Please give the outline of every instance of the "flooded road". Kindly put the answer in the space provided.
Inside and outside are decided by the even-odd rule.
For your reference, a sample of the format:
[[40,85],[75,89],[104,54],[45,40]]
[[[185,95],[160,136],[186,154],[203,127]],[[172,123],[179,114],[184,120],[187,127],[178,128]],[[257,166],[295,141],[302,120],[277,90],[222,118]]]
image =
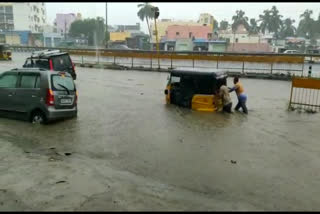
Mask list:
[[[290,82],[252,79],[241,79],[248,96],[249,116],[236,112],[230,115],[221,113],[202,113],[165,104],[163,91],[167,81],[167,73],[88,69],[77,67],[78,78],[76,82],[79,93],[78,118],[59,122],[44,126],[38,126],[22,121],[0,118],[0,210],[71,210],[94,210],[98,211],[119,210],[319,210],[320,205],[320,149],[319,138],[320,114],[310,114],[287,111],[290,89]],[[232,93],[233,105],[236,106],[236,95]],[[232,86],[232,78],[228,79],[228,85]]]

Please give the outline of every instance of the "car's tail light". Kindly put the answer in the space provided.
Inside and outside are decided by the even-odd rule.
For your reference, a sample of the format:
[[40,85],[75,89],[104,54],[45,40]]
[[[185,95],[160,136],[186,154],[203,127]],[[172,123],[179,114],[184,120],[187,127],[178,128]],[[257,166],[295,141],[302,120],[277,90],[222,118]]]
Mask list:
[[75,66],[73,62],[71,60],[72,66],[72,68],[75,73]]
[[51,58],[49,61],[50,70],[53,70],[53,63]]
[[49,106],[53,106],[54,104],[54,95],[52,90],[51,89],[47,89],[46,102],[47,105]]

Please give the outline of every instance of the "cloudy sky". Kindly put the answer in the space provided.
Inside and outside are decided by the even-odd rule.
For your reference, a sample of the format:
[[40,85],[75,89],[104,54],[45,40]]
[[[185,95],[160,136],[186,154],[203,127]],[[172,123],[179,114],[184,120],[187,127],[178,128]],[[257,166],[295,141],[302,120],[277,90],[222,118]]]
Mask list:
[[[316,20],[320,12],[320,3],[297,3],[299,2],[291,3],[242,3],[238,2],[218,3],[188,3],[190,2],[182,3],[161,3],[157,2],[151,4],[159,7],[160,13],[160,19],[164,18],[168,18],[182,20],[197,20],[200,13],[210,13],[219,21],[224,20],[231,21],[231,17],[235,14],[235,11],[240,9],[244,11],[249,18],[258,18],[260,13],[261,15],[263,10],[270,9],[274,4],[285,18],[292,18],[296,20],[297,25],[299,21],[299,15],[303,13],[307,9],[313,10],[313,18]],[[86,3],[80,2],[78,3],[46,3],[48,19],[49,23],[52,24],[56,13],[75,13],[80,12],[84,18],[100,16],[105,18],[105,3]],[[138,2],[132,3],[108,3],[108,25],[127,24],[134,24],[141,22],[137,16],[138,6],[137,8]],[[147,27],[145,22],[141,23],[143,31],[147,32]]]

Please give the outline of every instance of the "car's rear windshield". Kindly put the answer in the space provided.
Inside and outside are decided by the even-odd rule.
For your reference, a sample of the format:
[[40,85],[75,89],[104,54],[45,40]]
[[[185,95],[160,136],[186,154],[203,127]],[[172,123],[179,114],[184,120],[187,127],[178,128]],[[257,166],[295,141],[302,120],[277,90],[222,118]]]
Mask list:
[[64,71],[69,69],[72,68],[72,64],[70,58],[68,54],[64,54],[66,55],[62,55],[56,56],[52,58],[53,64],[53,69],[57,71]]
[[65,90],[65,88],[66,88],[71,91],[74,91],[75,89],[74,81],[73,81],[72,77],[61,75],[53,75],[51,76],[52,80],[52,90]]

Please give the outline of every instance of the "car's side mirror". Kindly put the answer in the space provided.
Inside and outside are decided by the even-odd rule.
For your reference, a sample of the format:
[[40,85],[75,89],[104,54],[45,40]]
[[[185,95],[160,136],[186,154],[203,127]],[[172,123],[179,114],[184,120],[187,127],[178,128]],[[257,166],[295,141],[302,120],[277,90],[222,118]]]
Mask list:
[[165,89],[164,92],[165,95],[168,95],[168,89]]

